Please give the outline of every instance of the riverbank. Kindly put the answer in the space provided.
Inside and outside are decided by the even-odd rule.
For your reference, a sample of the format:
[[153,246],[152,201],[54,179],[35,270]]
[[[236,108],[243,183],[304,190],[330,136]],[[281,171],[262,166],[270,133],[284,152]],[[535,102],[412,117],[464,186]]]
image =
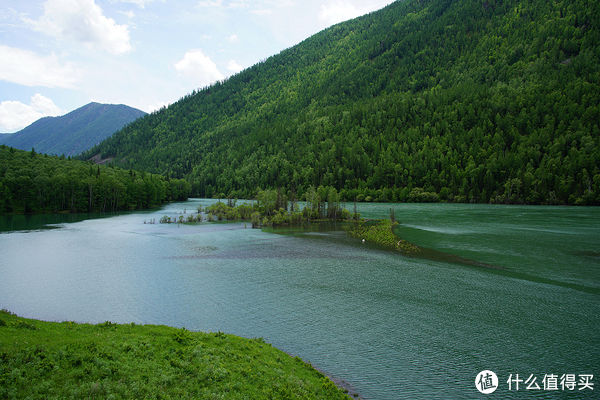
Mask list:
[[5,311],[0,311],[0,398],[95,398],[201,398],[256,399],[282,398],[325,399],[349,399],[348,395],[323,374],[297,357],[293,358],[260,339],[247,339],[219,332],[213,333],[194,332],[165,326],[105,323],[94,325],[69,322],[55,323],[22,318]]

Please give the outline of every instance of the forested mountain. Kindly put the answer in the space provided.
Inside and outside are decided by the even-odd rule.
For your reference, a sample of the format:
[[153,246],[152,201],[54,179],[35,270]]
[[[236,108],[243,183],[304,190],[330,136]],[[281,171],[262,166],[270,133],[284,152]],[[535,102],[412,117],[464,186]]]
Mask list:
[[109,211],[142,209],[159,205],[166,201],[187,199],[191,186],[185,180],[167,179],[160,175],[152,174],[102,165],[93,165],[88,162],[43,154],[39,154],[34,151],[28,152],[0,145],[0,213],[23,213],[68,211],[73,212]]
[[123,105],[100,104],[92,102],[63,116],[57,117],[43,117],[20,131],[13,134],[0,135],[0,144],[30,151],[33,147],[37,152],[51,154],[71,156],[76,155],[92,147],[122,128],[127,124],[145,115],[143,111]]
[[140,168],[190,180],[195,194],[206,197],[220,193],[237,197],[251,197],[257,187],[286,189],[302,195],[309,185],[336,186],[344,199],[400,200],[437,200],[487,202],[598,204],[600,200],[600,2],[593,0],[404,0],[360,18],[333,26],[223,82],[190,94],[173,105],[138,120],[83,156],[115,157],[117,165]]

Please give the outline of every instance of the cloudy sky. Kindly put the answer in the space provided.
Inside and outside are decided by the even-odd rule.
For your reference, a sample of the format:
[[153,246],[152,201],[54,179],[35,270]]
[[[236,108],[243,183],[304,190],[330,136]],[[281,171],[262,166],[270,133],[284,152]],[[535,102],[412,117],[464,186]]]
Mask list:
[[0,132],[14,132],[44,116],[62,115],[91,101],[128,105],[150,112],[175,101],[193,90],[229,76],[301,41],[311,35],[331,25],[383,7],[393,0],[98,0],[0,0]]

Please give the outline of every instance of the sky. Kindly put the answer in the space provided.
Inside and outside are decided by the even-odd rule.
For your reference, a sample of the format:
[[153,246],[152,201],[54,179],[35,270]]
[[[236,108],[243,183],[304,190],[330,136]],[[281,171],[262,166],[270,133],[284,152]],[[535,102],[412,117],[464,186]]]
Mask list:
[[94,0],[0,0],[0,132],[7,133],[18,131],[40,118],[65,114],[92,101],[114,104],[125,104],[150,113],[177,100],[194,90],[224,79],[281,51],[332,25],[384,7],[393,0]]

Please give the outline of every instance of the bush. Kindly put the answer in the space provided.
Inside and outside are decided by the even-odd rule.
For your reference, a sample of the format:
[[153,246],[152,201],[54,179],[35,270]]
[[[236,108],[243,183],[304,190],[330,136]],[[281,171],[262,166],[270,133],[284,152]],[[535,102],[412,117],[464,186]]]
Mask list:
[[347,220],[350,219],[351,215],[350,211],[346,209],[342,209],[340,214],[340,218],[343,220]]
[[253,229],[254,228],[260,227],[261,223],[261,216],[259,212],[257,211],[256,211],[251,214],[251,220]]
[[421,249],[409,242],[398,238],[393,231],[393,227],[398,223],[393,223],[387,219],[383,221],[371,222],[359,222],[354,224],[348,231],[349,235],[375,244],[400,251],[405,254],[412,255],[419,253]]
[[29,323],[22,320],[19,320],[19,321],[12,323],[12,327],[20,329],[37,330],[37,328],[33,325]]
[[184,328],[178,330],[174,333],[173,338],[177,343],[181,344],[185,344],[189,341],[191,337],[189,333],[189,331]]
[[252,206],[247,204],[242,204],[237,207],[237,210],[239,214],[239,218],[243,219],[244,220],[250,220],[254,210]]
[[439,198],[438,194],[433,192],[427,192],[422,188],[417,187],[412,189],[407,199],[411,202],[421,202],[425,203],[430,202],[438,202]]
[[273,216],[272,220],[272,224],[275,226],[284,225],[289,223],[289,221],[287,213],[282,209],[281,209]]

